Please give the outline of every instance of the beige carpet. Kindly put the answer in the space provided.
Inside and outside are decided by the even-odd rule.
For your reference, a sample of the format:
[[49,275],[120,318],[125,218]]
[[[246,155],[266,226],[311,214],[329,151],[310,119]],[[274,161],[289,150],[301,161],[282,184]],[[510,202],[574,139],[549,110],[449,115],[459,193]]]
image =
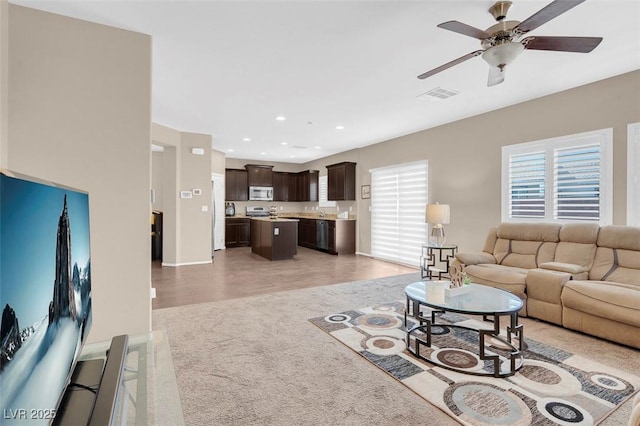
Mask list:
[[[154,329],[167,329],[185,418],[186,425],[287,425],[296,424],[319,425],[389,425],[402,423],[444,425],[458,423],[398,382],[309,322],[309,318],[340,312],[358,306],[367,306],[402,298],[404,285],[419,279],[418,273],[370,281],[362,281],[217,302],[162,309],[153,311]],[[552,325],[523,318],[526,336],[633,374],[640,371],[640,355],[638,351],[559,328]],[[606,420],[603,425],[625,425],[629,415],[629,404],[624,405]]]

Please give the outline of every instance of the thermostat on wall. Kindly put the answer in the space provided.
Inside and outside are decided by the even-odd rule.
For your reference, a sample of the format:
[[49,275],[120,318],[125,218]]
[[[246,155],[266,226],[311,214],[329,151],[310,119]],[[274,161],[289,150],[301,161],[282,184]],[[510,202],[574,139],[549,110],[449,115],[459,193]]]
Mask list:
[[193,189],[192,192],[194,196],[200,196],[202,193],[201,189]]
[[193,195],[191,191],[181,191],[180,194],[180,198],[192,198]]

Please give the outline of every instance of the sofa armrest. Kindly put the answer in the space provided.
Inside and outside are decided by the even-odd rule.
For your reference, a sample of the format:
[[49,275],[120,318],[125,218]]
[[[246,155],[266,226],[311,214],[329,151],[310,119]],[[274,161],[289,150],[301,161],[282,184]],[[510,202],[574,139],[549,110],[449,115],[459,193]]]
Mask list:
[[570,273],[554,271],[542,269],[533,269],[528,271],[526,279],[526,290],[528,297],[538,300],[557,305],[561,305],[561,295],[563,287],[573,277]]
[[455,256],[457,260],[461,263],[465,265],[488,264],[495,264],[496,260],[493,255],[485,252],[480,253],[457,253]]
[[546,262],[537,266],[542,269],[560,272],[565,272],[571,274],[578,274],[582,273],[587,272],[586,267],[579,265],[566,263],[556,262]]

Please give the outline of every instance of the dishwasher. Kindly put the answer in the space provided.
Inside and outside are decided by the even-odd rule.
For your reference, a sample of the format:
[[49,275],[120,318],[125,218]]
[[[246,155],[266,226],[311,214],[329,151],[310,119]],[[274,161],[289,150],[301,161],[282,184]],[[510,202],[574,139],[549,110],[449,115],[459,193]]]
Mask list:
[[329,223],[325,220],[316,220],[316,245],[317,249],[324,250],[328,250],[328,229]]

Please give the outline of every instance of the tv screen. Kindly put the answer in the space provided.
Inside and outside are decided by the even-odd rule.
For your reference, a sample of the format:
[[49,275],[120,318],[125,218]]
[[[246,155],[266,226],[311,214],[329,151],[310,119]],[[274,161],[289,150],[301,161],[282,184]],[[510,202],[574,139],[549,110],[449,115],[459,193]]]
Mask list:
[[54,417],[91,324],[91,286],[89,200],[87,193],[51,184],[46,184],[8,172],[1,172],[0,177],[0,307],[2,314],[0,329],[0,394],[1,424],[49,424]]

